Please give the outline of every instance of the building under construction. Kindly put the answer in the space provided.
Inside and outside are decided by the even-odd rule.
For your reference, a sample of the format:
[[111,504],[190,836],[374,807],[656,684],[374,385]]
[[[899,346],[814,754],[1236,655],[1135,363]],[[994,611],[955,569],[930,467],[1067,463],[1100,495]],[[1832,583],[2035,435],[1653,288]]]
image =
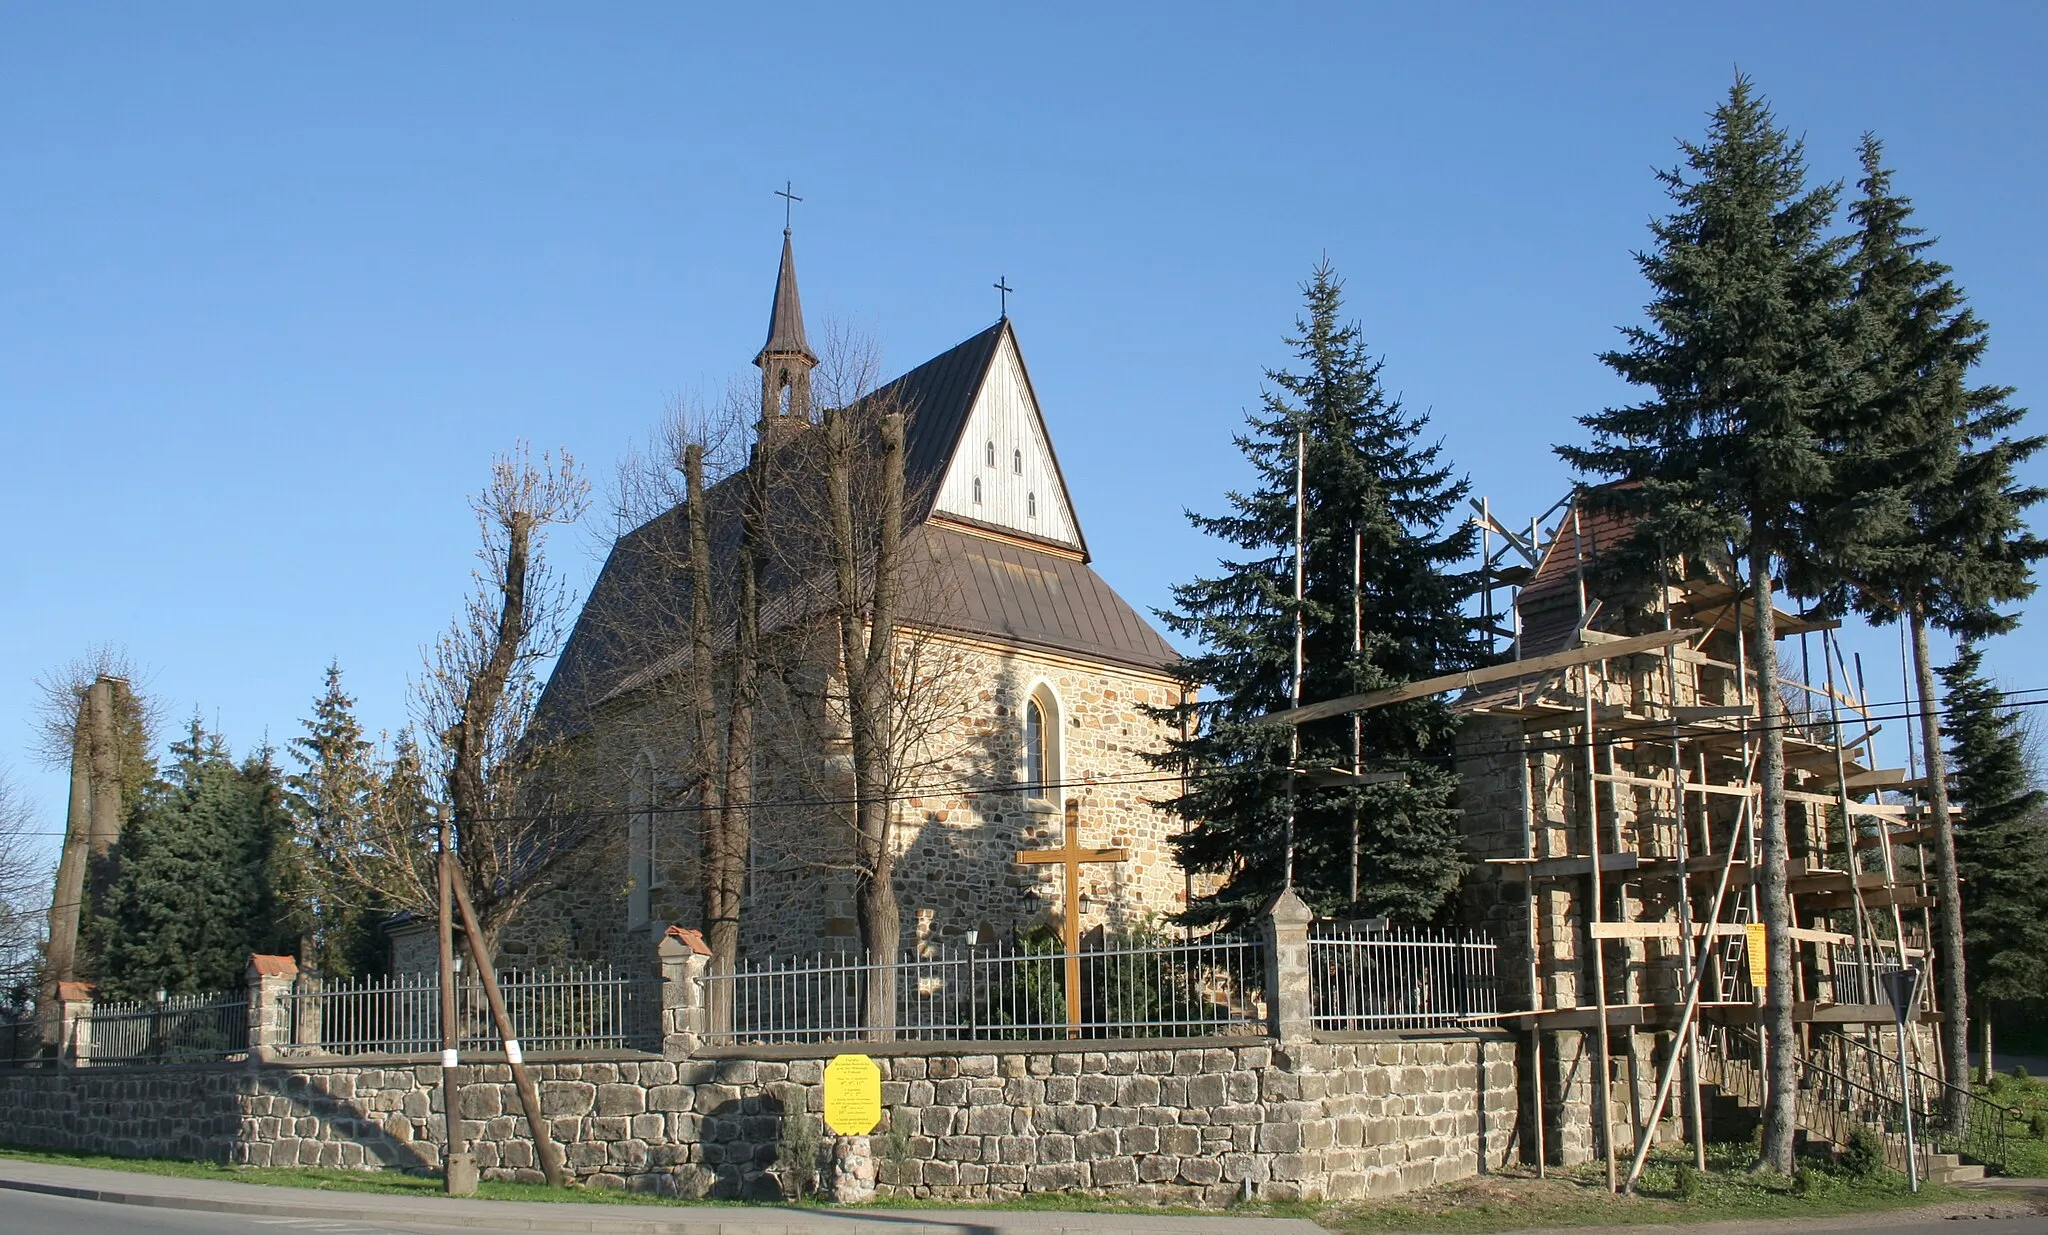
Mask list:
[[[1456,702],[1466,718],[1460,749],[1470,860],[1466,912],[1500,939],[1501,1010],[1524,1033],[1526,1148],[1540,1162],[1627,1161],[1641,1142],[1704,1130],[1694,1143],[1741,1134],[1723,1122],[1760,1101],[1759,925],[1760,714],[1751,605],[1733,572],[1697,562],[1648,579],[1620,578],[1612,552],[1628,538],[1627,523],[1567,499],[1525,527],[1510,527],[1479,506],[1484,545],[1480,613],[1502,651],[1530,672],[1475,688]],[[1897,1039],[1884,974],[1923,964],[1933,892],[1923,851],[1925,814],[1909,771],[1879,769],[1859,662],[1842,655],[1830,622],[1777,612],[1785,737],[1790,919],[1802,1077],[1801,1124],[1809,1140],[1842,1140],[1845,1120],[1894,1135]],[[1910,1034],[1933,1091],[1932,1034]],[[1939,1015],[1922,995],[1922,1020]],[[1955,1160],[1927,1160],[1939,1172]]]

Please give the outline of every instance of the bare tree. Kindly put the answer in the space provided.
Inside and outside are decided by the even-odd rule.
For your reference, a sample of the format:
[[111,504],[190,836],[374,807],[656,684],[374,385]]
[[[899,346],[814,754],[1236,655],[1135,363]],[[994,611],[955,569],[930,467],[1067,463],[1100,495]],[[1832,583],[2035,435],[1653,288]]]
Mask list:
[[546,743],[530,727],[541,686],[536,670],[560,648],[570,607],[564,590],[544,561],[546,530],[578,519],[586,508],[589,487],[568,454],[533,456],[523,443],[493,461],[490,483],[473,503],[482,541],[472,595],[432,651],[416,695],[422,728],[429,736],[447,810],[445,825],[475,901],[486,953],[494,954],[500,929],[539,887],[534,876],[573,846],[581,832],[578,820],[549,808],[539,776]]
[[0,1011],[20,1011],[36,986],[38,954],[42,939],[39,916],[44,907],[38,902],[49,886],[49,865],[34,843],[35,820],[28,803],[7,773],[0,769]]

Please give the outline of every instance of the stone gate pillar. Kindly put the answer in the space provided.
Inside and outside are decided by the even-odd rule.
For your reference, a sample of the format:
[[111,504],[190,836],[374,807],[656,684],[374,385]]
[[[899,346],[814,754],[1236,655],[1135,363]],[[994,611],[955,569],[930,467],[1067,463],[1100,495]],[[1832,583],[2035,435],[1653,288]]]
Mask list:
[[252,954],[245,972],[248,996],[247,1027],[249,1052],[252,1060],[266,1061],[277,1056],[283,1048],[292,1044],[291,994],[299,971],[295,960],[288,956]]
[[1307,905],[1290,889],[1284,889],[1267,902],[1261,922],[1265,942],[1268,1007],[1272,1035],[1281,1043],[1304,1042],[1312,1035],[1312,994],[1310,978],[1309,927],[1313,916]]
[[661,936],[656,948],[660,987],[659,1016],[662,1053],[666,1059],[679,1060],[690,1056],[706,1029],[705,1002],[702,981],[708,966],[710,951],[699,931],[671,925]]

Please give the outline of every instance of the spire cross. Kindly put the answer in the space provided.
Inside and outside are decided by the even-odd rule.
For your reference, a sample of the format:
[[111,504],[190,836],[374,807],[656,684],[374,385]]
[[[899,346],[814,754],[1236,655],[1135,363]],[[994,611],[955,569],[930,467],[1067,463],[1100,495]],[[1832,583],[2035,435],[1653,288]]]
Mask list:
[[784,190],[775,191],[775,195],[785,198],[785,232],[790,231],[791,215],[791,208],[794,203],[802,201],[802,198],[793,194],[793,183],[786,181]]
[[1007,284],[1005,276],[999,276],[997,282],[992,285],[1000,293],[1001,315],[1003,319],[1007,319],[1007,295],[1014,289]]
[[1070,1037],[1079,1037],[1081,980],[1080,969],[1080,866],[1085,863],[1121,863],[1130,860],[1129,851],[1121,848],[1085,849],[1079,843],[1078,799],[1070,798],[1066,800],[1064,816],[1064,844],[1054,849],[1019,850],[1015,860],[1024,865],[1059,865],[1065,872],[1063,928],[1066,998]]

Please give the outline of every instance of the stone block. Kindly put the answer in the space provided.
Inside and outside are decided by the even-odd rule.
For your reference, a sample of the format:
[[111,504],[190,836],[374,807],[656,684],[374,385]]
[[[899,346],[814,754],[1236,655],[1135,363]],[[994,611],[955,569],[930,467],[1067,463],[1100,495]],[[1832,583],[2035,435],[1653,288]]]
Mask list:
[[977,1106],[966,1110],[966,1130],[969,1134],[985,1136],[1006,1136],[1015,1131],[1012,1110],[1006,1106]]
[[1150,1183],[1167,1182],[1178,1177],[1181,1162],[1175,1157],[1166,1155],[1154,1154],[1139,1158],[1136,1163],[1136,1172],[1140,1180]]
[[1113,1130],[1100,1129],[1075,1136],[1075,1152],[1078,1159],[1089,1161],[1116,1156],[1119,1152],[1119,1133]]
[[647,1109],[647,1091],[639,1086],[621,1083],[606,1083],[597,1088],[595,1098],[595,1112],[600,1116],[627,1116],[640,1114]]
[[1048,1134],[1038,1137],[1036,1159],[1042,1163],[1061,1163],[1074,1161],[1076,1156],[1076,1138],[1070,1135],[1058,1134]]
[[1093,1161],[1090,1165],[1090,1185],[1096,1188],[1111,1188],[1131,1185],[1137,1182],[1135,1161],[1131,1159],[1118,1157]]
[[1026,1187],[1035,1191],[1055,1191],[1076,1189],[1086,1185],[1086,1177],[1080,1164],[1069,1162],[1058,1162],[1032,1166],[1026,1170]]
[[1181,1159],[1178,1178],[1183,1182],[1193,1185],[1207,1185],[1217,1183],[1223,1176],[1223,1164],[1210,1157],[1197,1156]]
[[581,1116],[591,1111],[597,1088],[590,1083],[578,1082],[545,1082],[539,1085],[543,1115],[551,1116]]

